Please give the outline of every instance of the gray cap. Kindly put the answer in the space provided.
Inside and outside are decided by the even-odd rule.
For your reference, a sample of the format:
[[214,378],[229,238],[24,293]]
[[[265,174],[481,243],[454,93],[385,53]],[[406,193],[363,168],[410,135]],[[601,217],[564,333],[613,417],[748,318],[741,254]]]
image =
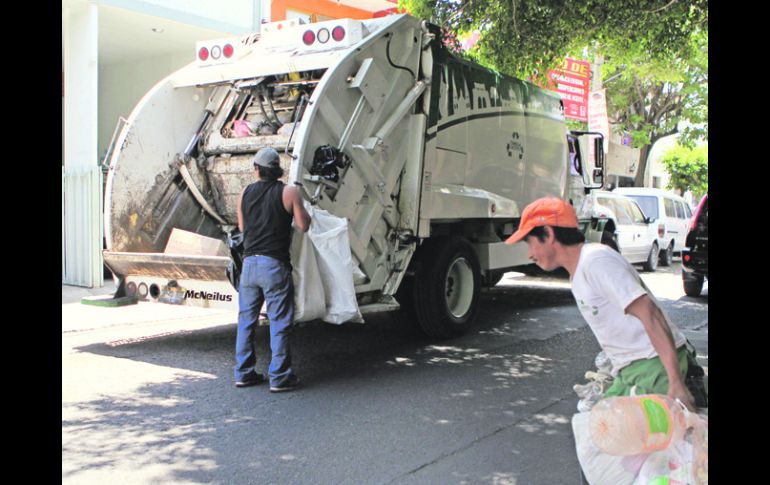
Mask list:
[[264,167],[270,168],[275,167],[280,167],[280,158],[278,152],[272,148],[267,147],[259,150],[256,154],[253,161],[255,167],[258,165]]

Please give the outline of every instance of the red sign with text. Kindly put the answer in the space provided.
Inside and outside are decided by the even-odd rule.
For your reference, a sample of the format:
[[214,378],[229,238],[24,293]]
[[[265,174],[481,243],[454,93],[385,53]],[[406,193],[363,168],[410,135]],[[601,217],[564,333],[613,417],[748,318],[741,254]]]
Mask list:
[[548,89],[558,92],[561,96],[563,101],[565,110],[564,117],[580,121],[588,121],[588,98],[590,82],[590,62],[566,58],[560,69],[548,71]]

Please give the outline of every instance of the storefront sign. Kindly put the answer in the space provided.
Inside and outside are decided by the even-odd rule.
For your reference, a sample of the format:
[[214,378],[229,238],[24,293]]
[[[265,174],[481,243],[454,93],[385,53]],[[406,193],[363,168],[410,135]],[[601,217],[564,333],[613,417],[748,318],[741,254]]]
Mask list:
[[566,58],[560,69],[552,70],[548,70],[548,89],[558,92],[561,96],[563,101],[565,110],[564,112],[565,118],[581,121],[588,121],[588,98],[590,82],[590,64],[586,61],[582,61],[569,58]]

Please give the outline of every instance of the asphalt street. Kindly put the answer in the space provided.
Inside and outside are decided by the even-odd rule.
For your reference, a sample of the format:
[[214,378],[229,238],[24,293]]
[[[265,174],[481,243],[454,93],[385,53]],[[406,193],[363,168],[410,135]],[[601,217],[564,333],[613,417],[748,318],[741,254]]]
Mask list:
[[[581,479],[570,424],[578,399],[571,389],[593,365],[599,346],[579,314],[565,277],[526,277],[510,272],[495,288],[483,291],[477,326],[464,337],[435,343],[420,336],[413,323],[395,314],[368,315],[365,324],[308,324],[295,329],[294,366],[306,385],[300,391],[272,395],[264,385],[236,390],[232,381],[236,312],[141,303],[127,307],[103,308],[79,304],[79,297],[102,292],[62,286],[62,482],[75,484],[112,483],[118,475],[121,483],[320,484],[439,484],[579,484]],[[700,351],[702,364],[708,368],[708,287],[698,299],[683,295],[677,259],[674,266],[642,275],[650,288]],[[259,329],[260,363],[264,373],[269,353],[267,327]]]

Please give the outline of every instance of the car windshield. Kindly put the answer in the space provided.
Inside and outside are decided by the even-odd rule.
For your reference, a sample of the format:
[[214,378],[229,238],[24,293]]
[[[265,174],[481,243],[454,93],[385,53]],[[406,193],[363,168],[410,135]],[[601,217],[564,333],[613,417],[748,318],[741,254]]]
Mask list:
[[649,196],[631,195],[629,194],[627,195],[637,201],[642,210],[646,216],[657,219],[659,219],[657,198],[653,196]]

